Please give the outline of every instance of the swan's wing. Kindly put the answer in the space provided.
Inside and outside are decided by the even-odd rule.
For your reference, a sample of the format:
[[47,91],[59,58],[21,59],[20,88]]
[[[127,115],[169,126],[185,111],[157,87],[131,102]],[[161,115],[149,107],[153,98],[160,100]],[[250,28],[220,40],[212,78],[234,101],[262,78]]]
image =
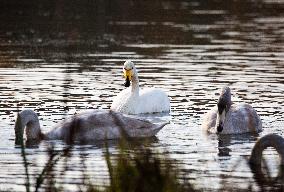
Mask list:
[[147,89],[142,89],[139,96],[139,102],[137,111],[140,113],[145,113],[164,112],[169,112],[170,110],[170,102],[169,98],[166,93],[162,90],[154,88],[145,88]]
[[132,137],[149,137],[155,135],[166,124],[157,125],[145,120],[142,120],[125,116],[122,114],[117,112],[106,110],[91,110],[93,111],[84,112],[66,119],[58,124],[56,126],[52,131],[47,134],[49,139],[62,139],[68,141],[73,139],[82,141],[93,140],[114,139],[119,138],[124,135]]
[[132,89],[128,88],[123,90],[116,96],[115,96],[111,105],[111,109],[117,111],[119,111],[122,107],[126,105],[131,94],[131,90]]
[[258,132],[262,131],[262,124],[260,118],[255,110],[251,105],[243,103],[237,105],[236,104],[231,106],[230,113],[228,121],[231,123],[227,126],[233,127],[237,130],[235,132],[243,133],[241,132]]
[[102,110],[104,111],[96,111],[88,114],[82,119],[81,129],[89,133],[85,136],[89,138],[89,137],[98,139],[112,139],[119,138],[123,136],[136,137],[149,137],[154,135],[166,125],[166,124],[157,125],[150,122],[146,120],[142,120],[126,116],[121,113],[112,111],[108,111]]
[[154,124],[146,120],[143,120],[135,118],[125,116],[119,113],[113,113],[114,117],[119,129],[123,132],[127,134],[126,136],[133,137],[149,137],[153,136],[159,132],[167,123],[159,124]]
[[216,133],[215,125],[216,125],[217,112],[217,108],[215,107],[209,111],[204,115],[202,123],[202,128],[206,131],[210,133]]

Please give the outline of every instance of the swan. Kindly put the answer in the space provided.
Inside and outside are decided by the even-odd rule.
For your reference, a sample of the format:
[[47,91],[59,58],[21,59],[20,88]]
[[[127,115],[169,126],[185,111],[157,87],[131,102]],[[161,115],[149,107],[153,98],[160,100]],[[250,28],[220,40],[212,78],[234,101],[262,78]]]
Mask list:
[[42,133],[40,126],[39,120],[37,114],[32,110],[27,109],[20,112],[17,117],[16,121],[15,130],[15,137],[16,135],[15,143],[19,144],[22,140],[24,130],[26,127],[26,139],[29,140],[40,141],[44,139],[47,140],[61,140],[68,141],[72,140],[85,142],[86,141],[92,141],[108,139],[117,139],[123,136],[134,137],[140,137],[140,138],[153,136],[161,130],[168,123],[158,124],[154,124],[148,121],[127,117],[120,113],[109,110],[92,110],[77,114],[66,119],[58,123],[52,130],[47,133]]
[[214,133],[225,134],[234,134],[245,133],[250,132],[257,133],[262,131],[262,123],[260,118],[257,113],[253,108],[253,107],[248,104],[235,104],[231,102],[231,91],[229,87],[223,87],[216,107],[209,111],[205,116],[202,123],[202,128],[206,130],[210,133]]
[[[283,191],[283,185],[284,175],[283,176],[284,168],[284,138],[278,135],[274,134],[268,134],[259,139],[255,144],[251,153],[251,155],[248,160],[249,166],[254,176],[255,181],[257,182],[260,187],[267,186],[271,186],[274,191]],[[265,169],[262,169],[266,166],[262,166],[263,158],[263,151],[269,147],[273,147],[277,152],[280,158],[280,162],[278,168],[278,175],[275,177],[271,177],[270,172],[270,171],[267,166],[265,171]]]
[[249,161],[250,165],[261,167],[262,158],[262,154],[265,149],[269,147],[271,147],[275,148],[275,149],[279,155],[279,156],[281,159],[280,165],[284,166],[284,138],[278,135],[274,134],[268,134],[259,139],[254,146],[250,156]]
[[[148,88],[140,90],[139,87],[139,80],[137,71],[135,67],[134,63],[128,60],[124,64],[123,69],[125,80],[125,87],[129,87],[121,91],[114,99],[111,105],[111,109],[115,111],[121,112],[127,114],[155,113],[162,112],[170,112],[170,101],[166,93],[160,89],[152,88]],[[132,85],[130,86],[130,81],[132,81]]]

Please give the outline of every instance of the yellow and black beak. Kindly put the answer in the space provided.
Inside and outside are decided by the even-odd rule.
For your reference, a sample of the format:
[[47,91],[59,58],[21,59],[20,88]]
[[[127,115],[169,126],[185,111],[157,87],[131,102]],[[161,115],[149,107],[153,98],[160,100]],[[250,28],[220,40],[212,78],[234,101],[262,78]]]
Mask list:
[[124,85],[125,87],[129,87],[130,86],[130,82],[132,78],[132,73],[131,69],[129,70],[125,70],[124,68],[124,75],[125,81]]

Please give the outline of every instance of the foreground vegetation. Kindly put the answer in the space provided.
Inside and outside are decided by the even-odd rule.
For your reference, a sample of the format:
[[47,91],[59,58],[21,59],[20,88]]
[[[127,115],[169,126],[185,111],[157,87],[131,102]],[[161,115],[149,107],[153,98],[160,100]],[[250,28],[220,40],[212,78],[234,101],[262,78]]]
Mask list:
[[[144,146],[131,143],[124,140],[119,142],[119,153],[114,155],[110,153],[106,141],[105,152],[105,160],[108,168],[109,176],[109,185],[103,188],[98,186],[90,180],[88,176],[83,172],[86,172],[86,167],[84,163],[84,159],[82,157],[83,175],[84,177],[75,190],[99,192],[124,192],[141,191],[154,192],[165,191],[169,192],[174,191],[178,192],[181,191],[196,191],[192,185],[184,179],[182,179],[182,175],[177,166],[176,162],[165,155],[158,155],[148,148]],[[41,190],[50,191],[65,191],[63,187],[56,185],[56,181],[54,175],[57,174],[64,176],[67,169],[65,169],[60,172],[55,170],[56,164],[61,160],[66,163],[72,156],[72,144],[60,152],[56,151],[51,147],[48,151],[48,160],[43,169],[35,179],[36,181],[31,181],[31,178],[29,174],[29,164],[26,157],[25,151],[25,147],[22,147],[22,155],[25,168],[26,182],[26,191],[43,191]],[[31,183],[35,183],[34,187]]]
[[[140,191],[155,192],[164,191],[168,192],[191,191],[196,191],[192,185],[180,176],[182,175],[177,165],[177,163],[166,155],[162,155],[154,152],[150,148],[146,147],[144,141],[140,140],[133,140],[125,134],[122,127],[122,132],[124,136],[118,143],[119,151],[117,155],[112,155],[109,151],[108,141],[104,141],[105,147],[105,160],[108,168],[109,178],[109,185],[103,188],[98,186],[90,180],[86,172],[85,160],[82,157],[83,174],[83,178],[77,187],[79,191],[100,192],[125,192]],[[23,137],[16,139],[16,144],[21,146],[21,152],[23,159],[23,164],[25,168],[26,182],[26,191],[28,192],[32,190],[37,191],[66,191],[63,187],[57,186],[55,176],[56,175],[64,176],[67,169],[67,163],[72,157],[74,142],[72,138],[67,141],[68,145],[65,149],[59,151],[50,146],[48,150],[48,160],[42,170],[32,182],[29,172],[29,164],[27,160],[25,150],[27,146],[30,147],[38,144],[37,141],[27,141],[24,143]],[[60,171],[55,170],[56,165],[60,160],[66,163],[66,168]],[[79,124],[74,123],[74,130],[78,130],[75,128]],[[15,126],[20,126],[20,122]],[[14,129],[18,130],[24,131],[20,129]],[[20,135],[24,135],[21,132]]]

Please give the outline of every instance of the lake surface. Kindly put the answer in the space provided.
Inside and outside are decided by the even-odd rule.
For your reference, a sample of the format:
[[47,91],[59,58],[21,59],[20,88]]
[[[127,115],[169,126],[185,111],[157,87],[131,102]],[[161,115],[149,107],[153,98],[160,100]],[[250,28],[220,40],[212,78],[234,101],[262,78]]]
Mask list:
[[[0,190],[25,191],[25,178],[20,149],[14,146],[14,125],[17,112],[26,108],[35,110],[38,114],[44,132],[50,130],[54,124],[68,115],[88,109],[109,109],[114,97],[123,89],[122,66],[125,60],[130,59],[135,63],[139,73],[141,87],[158,87],[164,89],[171,98],[171,115],[142,116],[155,122],[171,120],[169,124],[157,134],[157,139],[149,144],[154,150],[167,153],[170,157],[179,161],[186,177],[192,180],[196,188],[208,191],[230,190],[235,188],[246,189],[251,186],[254,191],[261,190],[247,165],[246,161],[256,140],[260,137],[269,133],[276,133],[284,137],[284,107],[284,0],[243,1],[157,1],[133,3],[126,1],[83,1],[79,3],[63,1],[54,2],[44,1],[31,1],[27,2],[7,1],[2,2],[0,18],[0,120]],[[215,106],[220,89],[226,85],[230,85],[234,102],[245,102],[251,104],[261,117],[263,124],[263,132],[258,135],[246,135],[221,137],[214,135],[207,136],[201,129],[202,116],[211,108]],[[104,148],[100,145],[75,145],[75,147],[65,179],[59,179],[58,183],[70,190],[77,191],[76,184],[82,179],[81,170],[80,155],[84,155],[91,180],[105,186],[108,176],[103,154]],[[51,143],[43,142],[37,148],[27,149],[27,157],[32,166],[30,171],[33,176],[39,173],[47,158],[47,146]],[[275,159],[278,155],[270,149],[265,153],[273,173],[277,172]],[[56,149],[64,147],[63,142],[54,142]],[[110,150],[114,154],[118,147],[114,144]],[[60,161],[58,169],[64,164]]]

